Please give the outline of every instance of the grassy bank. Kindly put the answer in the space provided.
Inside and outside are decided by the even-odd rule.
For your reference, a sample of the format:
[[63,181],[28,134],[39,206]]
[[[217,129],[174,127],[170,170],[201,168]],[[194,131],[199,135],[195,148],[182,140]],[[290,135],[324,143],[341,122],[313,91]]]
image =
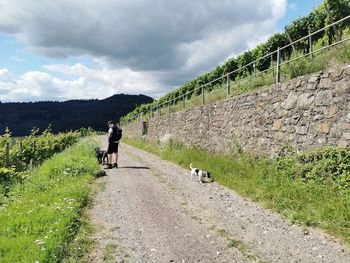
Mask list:
[[[174,143],[163,147],[156,144],[150,144],[142,140],[123,138],[125,142],[158,155],[165,159],[176,162],[187,169],[191,161],[195,166],[212,172],[216,182],[232,189],[241,195],[261,203],[266,207],[274,209],[293,221],[308,226],[316,226],[325,230],[329,233],[340,238],[350,245],[350,190],[347,183],[343,184],[343,177],[335,178],[328,169],[331,162],[334,166],[338,165],[325,157],[320,160],[328,165],[325,169],[319,162],[315,164],[305,164],[305,166],[321,167],[319,171],[328,172],[327,179],[321,178],[311,179],[307,177],[316,171],[302,167],[298,170],[289,168],[300,165],[295,159],[301,160],[306,157],[299,158],[295,157],[284,157],[280,160],[274,160],[267,158],[259,158],[241,154],[230,156],[209,153],[202,149],[187,148]],[[341,175],[349,177],[349,164],[345,164],[345,169]],[[350,151],[345,151],[344,163],[349,160]],[[296,171],[295,176],[291,176],[292,171]],[[323,152],[316,156],[325,156]],[[334,157],[339,159],[339,154]],[[310,154],[306,156],[314,156]]]
[[11,192],[11,200],[0,207],[0,262],[57,262],[66,256],[67,244],[73,239],[81,224],[81,213],[83,208],[87,203],[90,192],[89,185],[93,179],[93,175],[99,168],[93,150],[98,143],[90,138],[86,138],[50,159],[44,161],[42,165],[32,170],[23,185],[17,185]]

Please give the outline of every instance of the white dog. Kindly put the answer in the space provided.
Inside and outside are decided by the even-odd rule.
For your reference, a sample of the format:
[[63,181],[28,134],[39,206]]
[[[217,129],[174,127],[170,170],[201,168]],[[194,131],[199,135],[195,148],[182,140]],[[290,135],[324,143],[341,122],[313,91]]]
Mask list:
[[192,163],[190,163],[191,175],[191,179],[196,179],[194,178],[198,177],[198,181],[202,183],[204,182],[204,178],[206,178],[207,183],[210,179],[211,181],[211,176],[209,172],[201,170],[197,168],[193,168],[192,165]]

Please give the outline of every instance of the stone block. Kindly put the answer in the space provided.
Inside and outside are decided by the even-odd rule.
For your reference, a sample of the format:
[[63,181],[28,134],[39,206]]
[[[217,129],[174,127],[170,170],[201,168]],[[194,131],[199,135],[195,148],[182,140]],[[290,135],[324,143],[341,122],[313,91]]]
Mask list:
[[350,146],[350,141],[341,140],[339,141],[338,142],[337,146],[340,147],[346,147]]
[[320,106],[326,106],[331,105],[332,101],[332,92],[329,90],[325,90],[327,91],[321,91],[317,93],[315,100],[315,105]]
[[317,115],[313,117],[313,121],[319,121],[325,118],[324,117],[324,116],[320,114]]
[[341,94],[345,94],[350,93],[350,83],[347,81],[338,81],[335,85],[335,89],[336,93]]
[[279,110],[277,114],[278,118],[281,118],[285,116],[286,115],[286,111],[284,110],[280,110],[280,112]]
[[321,77],[322,78],[329,78],[329,72],[326,72],[322,74]]
[[280,141],[284,139],[285,137],[284,133],[280,132],[276,132],[274,137],[275,137],[276,140]]
[[307,88],[307,90],[315,90],[317,87],[317,83],[308,83]]
[[330,106],[327,110],[326,115],[327,118],[331,118],[335,116],[338,111],[338,107],[335,105]]
[[334,81],[336,81],[340,79],[344,71],[344,69],[340,68],[335,69],[332,73],[331,71],[330,78]]
[[296,133],[300,135],[306,135],[308,131],[308,126],[299,126],[297,127],[296,128]]
[[325,79],[321,79],[318,86],[321,89],[331,89],[333,87],[333,83],[332,80],[331,80],[328,78],[323,78]]
[[341,138],[342,134],[342,132],[337,128],[339,127],[333,127],[330,131],[330,136],[334,138],[338,138],[337,139]]
[[288,96],[286,100],[282,103],[282,107],[283,107],[288,110],[294,108],[296,105],[298,100],[298,96],[299,97],[297,93],[293,91],[291,91]]
[[279,120],[275,120],[273,125],[272,130],[275,131],[280,130],[280,129],[282,125],[282,119],[277,119]]
[[315,98],[313,94],[311,93],[304,93],[299,96],[297,102],[297,107],[300,109],[309,109],[310,105],[314,102]]
[[316,126],[317,127],[317,131],[322,134],[328,134],[330,132],[330,128],[329,123],[325,122],[323,123],[321,123]]
[[346,140],[350,140],[350,132],[344,132],[342,136],[342,139]]
[[346,122],[344,122],[340,124],[340,128],[343,130],[350,130],[350,123]]
[[313,75],[309,78],[308,83],[314,83],[318,81],[320,77],[320,75],[319,74],[315,74]]

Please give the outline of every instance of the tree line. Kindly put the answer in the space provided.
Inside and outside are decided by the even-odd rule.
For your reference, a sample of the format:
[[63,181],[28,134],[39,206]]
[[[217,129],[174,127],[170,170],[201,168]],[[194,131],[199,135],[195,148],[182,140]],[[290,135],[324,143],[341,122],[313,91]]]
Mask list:
[[8,126],[13,136],[22,136],[30,134],[33,127],[39,128],[39,134],[47,128],[51,124],[53,134],[54,133],[62,132],[79,129],[82,127],[90,127],[97,131],[106,130],[106,124],[108,120],[119,121],[120,117],[131,111],[136,107],[144,103],[148,103],[154,101],[151,97],[140,95],[131,95],[119,94],[102,100],[73,100],[62,102],[47,101],[24,103],[0,103],[0,132],[4,131]]

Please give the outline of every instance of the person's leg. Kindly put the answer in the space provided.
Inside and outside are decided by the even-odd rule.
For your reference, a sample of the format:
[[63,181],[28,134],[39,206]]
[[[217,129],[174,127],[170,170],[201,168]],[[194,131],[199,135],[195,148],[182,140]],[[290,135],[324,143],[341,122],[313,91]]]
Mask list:
[[114,165],[117,169],[118,167],[118,153],[119,143],[117,143],[116,146],[114,154],[115,154],[115,161]]
[[108,169],[112,168],[112,163],[113,151],[111,143],[109,143],[107,152],[108,156]]

